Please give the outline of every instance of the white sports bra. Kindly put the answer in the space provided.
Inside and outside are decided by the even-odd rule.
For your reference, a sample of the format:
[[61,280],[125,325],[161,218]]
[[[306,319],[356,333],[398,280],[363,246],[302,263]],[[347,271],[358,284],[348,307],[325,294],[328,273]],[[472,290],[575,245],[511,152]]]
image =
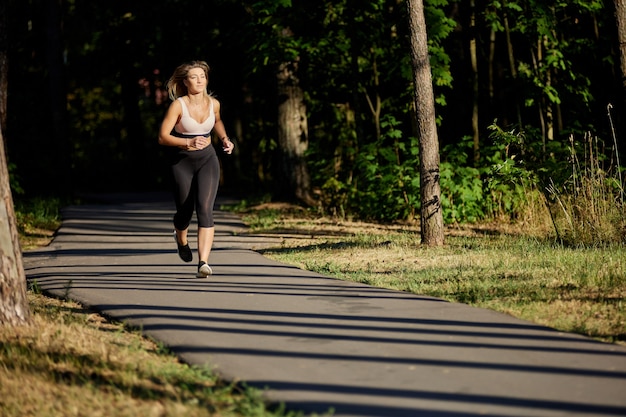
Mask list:
[[177,133],[188,135],[206,135],[210,133],[215,124],[215,114],[213,110],[213,100],[210,98],[210,113],[207,119],[201,123],[198,122],[190,116],[187,106],[183,98],[179,97],[177,100],[181,101],[182,109],[182,115],[179,122],[176,124],[175,129]]

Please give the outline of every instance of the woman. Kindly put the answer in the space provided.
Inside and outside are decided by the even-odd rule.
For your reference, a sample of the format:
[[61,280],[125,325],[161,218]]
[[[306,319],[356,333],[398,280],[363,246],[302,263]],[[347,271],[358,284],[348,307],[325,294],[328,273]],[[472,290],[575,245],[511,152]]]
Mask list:
[[193,256],[188,241],[188,230],[195,207],[198,224],[198,252],[199,260],[197,277],[206,277],[212,274],[208,261],[214,237],[213,207],[218,187],[220,172],[219,162],[215,150],[211,144],[211,133],[213,129],[221,142],[225,153],[232,153],[234,145],[227,136],[220,114],[220,102],[207,93],[209,67],[205,61],[194,61],[178,66],[166,86],[170,97],[173,101],[166,113],[159,132],[159,144],[173,148],[171,168],[174,180],[174,195],[176,206],[176,212],[174,216],[174,234],[180,258],[186,262],[192,262]]

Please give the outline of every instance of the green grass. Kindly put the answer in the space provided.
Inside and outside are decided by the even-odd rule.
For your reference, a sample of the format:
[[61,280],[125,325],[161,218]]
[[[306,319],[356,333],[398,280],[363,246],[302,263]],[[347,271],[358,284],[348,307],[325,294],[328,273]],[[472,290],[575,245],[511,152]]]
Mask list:
[[60,210],[63,204],[60,199],[54,198],[29,198],[31,199],[16,200],[14,204],[16,221],[20,239],[20,243],[23,250],[27,250],[44,245],[48,242],[61,224]]
[[18,227],[22,232],[30,228],[39,228],[51,230],[55,230],[60,224],[60,209],[63,203],[57,198],[33,198],[25,200],[15,200],[15,210]]

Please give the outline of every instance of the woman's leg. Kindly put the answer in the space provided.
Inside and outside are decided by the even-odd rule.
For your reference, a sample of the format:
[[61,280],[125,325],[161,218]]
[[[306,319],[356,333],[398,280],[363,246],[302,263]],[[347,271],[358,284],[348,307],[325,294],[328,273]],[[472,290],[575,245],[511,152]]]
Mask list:
[[193,214],[195,198],[193,191],[194,173],[194,168],[191,160],[185,158],[180,160],[176,164],[172,165],[172,173],[174,181],[174,198],[176,207],[176,211],[173,221],[178,244],[183,246],[188,244],[188,237],[187,239],[189,225]]
[[207,263],[209,258],[213,243],[214,239],[214,235],[215,227],[198,227],[198,249],[199,261]]
[[196,210],[198,221],[198,253],[200,261],[207,263],[211,250],[214,238],[214,230],[213,208],[219,183],[220,171],[219,161],[214,151],[211,146],[209,155],[197,174],[197,193]]

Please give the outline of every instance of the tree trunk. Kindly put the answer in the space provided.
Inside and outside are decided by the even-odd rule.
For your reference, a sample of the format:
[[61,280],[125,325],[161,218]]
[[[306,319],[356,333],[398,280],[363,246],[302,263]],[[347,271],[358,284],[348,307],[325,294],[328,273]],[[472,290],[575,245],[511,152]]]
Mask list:
[[18,325],[27,323],[30,317],[30,312],[26,292],[26,283],[18,237],[15,215],[13,209],[13,202],[9,183],[8,170],[3,137],[0,130],[0,325]]
[[379,90],[380,85],[379,74],[377,67],[376,57],[373,50],[372,52],[372,67],[373,76],[374,92],[374,101],[366,91],[365,96],[372,115],[373,120],[375,129],[375,137],[377,141],[381,135],[381,119],[382,101]]
[[420,170],[421,216],[421,243],[430,246],[441,246],[444,242],[444,236],[443,219],[440,194],[439,151],[439,146],[436,126],[434,98],[431,69],[428,52],[426,28],[425,22],[423,0],[407,0],[410,39],[414,81],[416,118],[419,138],[419,151],[421,163]]
[[297,76],[298,62],[288,62],[280,65],[277,73],[278,89],[278,140],[282,157],[282,173],[287,183],[290,194],[307,204],[313,203],[310,191],[310,179],[305,158],[305,153],[308,147],[308,135],[306,109],[303,92],[299,84],[299,80]]
[[479,82],[478,71],[477,48],[476,20],[475,1],[473,0],[470,3],[471,10],[470,23],[470,53],[473,81],[472,79],[473,89],[472,114],[473,149],[473,156],[474,166],[478,166],[480,158],[480,151],[479,112]]
[[0,126],[2,130],[2,134],[6,132],[7,114],[8,70],[8,30],[6,17],[7,9],[7,1],[2,0],[0,3]]
[[619,118],[626,121],[626,0],[614,0],[616,13],[615,13],[618,32],[618,36],[620,57],[621,93],[622,100],[620,113],[623,117]]
[[507,51],[512,80],[513,80],[513,99],[515,107],[517,122],[519,129],[523,128],[520,104],[517,99],[518,95],[518,81],[516,65],[511,36],[508,17],[506,12],[504,12],[503,19],[504,24],[507,47]]
[[488,73],[489,83],[489,101],[491,107],[495,96],[494,75],[496,36],[496,32],[493,28],[490,30],[489,53]]
[[46,156],[55,161],[56,168],[54,173],[49,173],[43,185],[53,187],[57,184],[64,184],[63,190],[71,190],[73,181],[71,173],[71,164],[69,155],[71,155],[71,146],[68,139],[67,101],[66,97],[67,93],[64,59],[62,8],[62,0],[48,0],[46,18],[46,42],[45,49],[46,53],[47,79],[49,99],[49,109],[50,125],[46,127],[46,135],[42,135],[40,146],[47,154]]
[[8,66],[6,59],[8,52],[8,44],[6,40],[7,27],[6,2],[0,0],[0,107],[1,111],[0,126],[0,325],[17,325],[26,323],[30,317],[30,312],[26,292],[26,281],[23,267],[10,186],[5,144],[2,133],[6,127],[7,87]]

